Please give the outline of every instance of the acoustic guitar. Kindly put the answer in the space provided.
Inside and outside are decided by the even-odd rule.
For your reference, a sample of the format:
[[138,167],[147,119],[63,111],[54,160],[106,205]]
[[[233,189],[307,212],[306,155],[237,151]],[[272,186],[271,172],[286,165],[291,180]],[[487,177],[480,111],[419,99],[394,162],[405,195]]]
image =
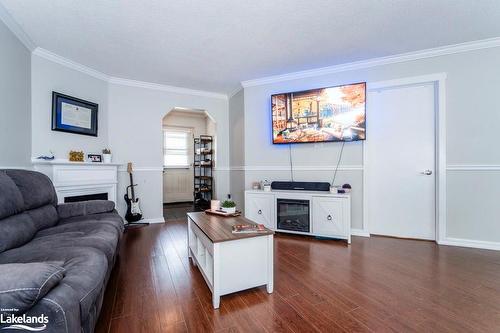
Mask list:
[[127,163],[127,172],[129,173],[130,181],[130,185],[126,189],[126,193],[124,196],[127,205],[127,209],[126,213],[125,218],[129,223],[133,223],[142,219],[142,212],[140,208],[139,202],[139,198],[136,198],[134,189],[138,184],[134,184],[133,177],[133,172],[132,163]]

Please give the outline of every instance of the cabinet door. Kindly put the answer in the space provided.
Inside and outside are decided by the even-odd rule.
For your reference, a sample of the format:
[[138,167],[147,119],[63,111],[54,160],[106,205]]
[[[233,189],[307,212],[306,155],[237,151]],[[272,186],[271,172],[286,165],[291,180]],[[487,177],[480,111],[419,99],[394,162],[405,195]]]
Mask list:
[[344,199],[341,198],[313,197],[313,209],[312,213],[313,217],[313,231],[315,234],[329,236],[339,236],[343,237],[346,236],[346,231],[345,215],[343,211]]
[[257,223],[265,225],[267,228],[274,229],[274,195],[262,194],[246,193],[245,212],[245,217]]

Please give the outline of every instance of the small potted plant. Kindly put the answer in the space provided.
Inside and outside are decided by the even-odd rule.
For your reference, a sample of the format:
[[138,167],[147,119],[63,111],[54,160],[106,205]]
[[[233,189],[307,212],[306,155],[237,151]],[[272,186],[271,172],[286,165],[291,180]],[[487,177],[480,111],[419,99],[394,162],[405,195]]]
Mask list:
[[226,213],[229,214],[234,214],[236,211],[236,205],[234,201],[230,200],[226,200],[222,202],[221,206],[221,210]]
[[106,148],[102,150],[103,155],[103,159],[104,163],[111,163],[112,159],[111,149]]

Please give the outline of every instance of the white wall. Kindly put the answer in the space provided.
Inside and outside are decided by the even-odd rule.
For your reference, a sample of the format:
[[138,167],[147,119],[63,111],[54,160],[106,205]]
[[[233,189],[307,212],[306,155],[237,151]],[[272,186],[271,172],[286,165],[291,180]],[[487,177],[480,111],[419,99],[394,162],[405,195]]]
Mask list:
[[[101,153],[102,149],[108,146],[108,106],[107,102],[108,92],[108,86],[107,82],[48,60],[37,55],[33,54],[31,64],[32,73],[31,92],[32,118],[32,157],[48,155],[50,150],[55,154],[56,158],[67,159],[70,150],[83,150],[85,154],[90,153]],[[51,130],[52,108],[52,91],[54,91],[99,104],[98,105],[98,136],[96,137],[53,131]]]
[[[116,159],[123,162],[133,162],[135,167],[135,181],[139,184],[136,193],[140,197],[145,218],[152,219],[159,219],[163,216],[162,207],[162,119],[171,110],[176,107],[205,110],[217,123],[218,146],[216,152],[218,170],[216,174],[216,195],[223,198],[229,191],[229,147],[227,143],[229,138],[228,121],[228,102],[224,99],[183,94],[151,89],[120,85],[112,83],[109,87],[109,138],[110,146]],[[123,195],[128,180],[125,172],[121,172],[120,177],[119,196]],[[120,202],[119,209],[124,210],[124,204]]]
[[31,141],[30,100],[30,52],[0,20],[0,43],[1,47],[0,60],[0,167],[30,167]]
[[230,192],[234,201],[235,201],[240,209],[244,209],[244,198],[245,178],[245,174],[242,167],[245,165],[244,140],[245,133],[244,112],[244,94],[243,89],[232,96],[229,100],[229,114],[230,142],[230,164],[231,168],[230,175]]
[[[447,90],[446,94],[447,112],[447,165],[458,165],[468,171],[448,170],[447,237],[452,238],[500,242],[500,226],[497,222],[500,214],[500,207],[491,198],[500,198],[500,151],[496,146],[500,129],[500,113],[498,109],[496,96],[500,90],[500,48],[492,48],[363,69],[244,88],[245,120],[245,187],[249,188],[252,181],[267,179],[288,179],[288,146],[271,145],[270,96],[274,93],[292,91],[364,81],[373,82],[443,72],[447,73]],[[295,179],[331,181],[332,172],[323,170],[334,165],[340,147],[338,143],[293,145],[294,163],[296,167],[309,170],[295,172]],[[338,172],[339,183],[348,182],[353,185],[353,228],[363,228],[362,207],[362,170],[363,156],[362,143],[346,143],[342,165],[348,169]],[[488,171],[468,169],[470,165],[484,165]],[[367,104],[367,120],[377,115],[370,111],[370,103],[368,99]],[[465,199],[472,194],[476,200]]]
[[[133,162],[135,170],[135,182],[139,184],[136,193],[141,200],[141,206],[145,218],[158,221],[162,220],[162,119],[168,112],[176,107],[205,110],[217,124],[218,146],[216,152],[217,166],[215,187],[217,196],[223,198],[229,193],[229,159],[228,100],[220,98],[201,96],[111,83],[51,61],[37,55],[31,55],[31,66],[32,142],[32,157],[48,154],[51,149],[58,158],[66,159],[70,150],[83,150],[87,152],[99,152],[105,147],[110,147],[113,153],[113,160],[120,163]],[[99,104],[99,129],[98,138],[94,137],[51,131],[51,97],[52,91],[60,92]],[[122,198],[129,181],[125,168],[121,168],[119,176],[119,198]],[[122,214],[125,210],[124,201],[119,199],[117,207]]]

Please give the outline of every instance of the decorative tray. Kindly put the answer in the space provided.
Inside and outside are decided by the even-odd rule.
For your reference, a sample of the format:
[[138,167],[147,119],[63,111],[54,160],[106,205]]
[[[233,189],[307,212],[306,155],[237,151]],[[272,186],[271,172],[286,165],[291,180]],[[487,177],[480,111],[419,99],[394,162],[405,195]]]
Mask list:
[[229,217],[234,217],[239,216],[241,215],[241,211],[237,211],[234,213],[226,213],[220,210],[214,210],[208,209],[204,211],[206,212],[205,213],[209,214],[222,216]]

